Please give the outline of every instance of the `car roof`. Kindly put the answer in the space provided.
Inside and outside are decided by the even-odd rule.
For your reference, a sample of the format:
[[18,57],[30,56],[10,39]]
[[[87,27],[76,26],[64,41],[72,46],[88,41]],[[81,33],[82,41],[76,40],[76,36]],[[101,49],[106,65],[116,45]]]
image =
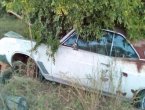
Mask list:
[[125,35],[119,32],[107,29],[101,29],[107,32],[110,32],[121,35],[122,36],[125,38],[126,38]]

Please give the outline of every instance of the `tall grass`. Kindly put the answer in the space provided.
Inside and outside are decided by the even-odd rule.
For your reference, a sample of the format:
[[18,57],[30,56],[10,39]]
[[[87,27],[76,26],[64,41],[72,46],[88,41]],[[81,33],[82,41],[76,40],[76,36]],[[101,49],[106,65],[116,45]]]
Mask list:
[[[26,74],[27,75],[22,76],[18,74],[15,74],[9,81],[6,85],[0,85],[0,94],[5,94],[13,96],[21,96],[26,98],[29,108],[29,110],[134,110],[130,104],[130,102],[126,102],[122,100],[121,99],[119,95],[115,97],[111,97],[103,96],[102,92],[100,91],[91,91],[80,89],[84,87],[79,86],[72,82],[71,86],[68,86],[60,84],[54,83],[47,81],[43,82],[43,83],[33,78]],[[32,66],[29,61],[29,64],[26,66],[30,65]]]
[[98,92],[92,92],[84,91],[78,88],[74,87],[66,86],[59,84],[53,84],[49,82],[41,83],[38,81],[34,79],[23,76],[24,77],[13,76],[13,78],[5,85],[1,85],[0,94],[7,94],[17,96],[21,96],[26,98],[29,108],[29,110],[134,110],[129,103],[130,102],[124,102],[118,98],[116,97],[112,98],[103,96]]

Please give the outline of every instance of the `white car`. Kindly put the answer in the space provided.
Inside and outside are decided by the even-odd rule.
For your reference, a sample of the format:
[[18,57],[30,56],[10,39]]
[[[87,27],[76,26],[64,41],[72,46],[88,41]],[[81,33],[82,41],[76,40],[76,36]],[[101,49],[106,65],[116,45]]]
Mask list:
[[36,50],[32,51],[36,43],[36,42],[28,40],[23,37],[17,33],[11,32],[6,33],[4,37],[0,40],[0,54],[5,54],[8,62],[12,67],[14,62],[19,60],[26,63],[28,58],[31,58],[35,62],[39,69],[43,77],[48,80],[70,85],[72,82],[76,84],[76,83],[84,87],[94,89],[100,90],[107,95],[112,95],[121,94],[123,97],[131,99],[134,101],[138,101],[137,105],[144,109],[145,109],[145,57],[144,52],[140,49],[138,45],[133,46],[126,40],[125,36],[119,33],[113,31],[107,30],[103,30],[104,33],[100,39],[94,39],[87,41],[83,39],[76,34],[75,30],[71,30],[69,33],[60,40],[60,44],[58,49],[53,58],[48,54],[51,53],[50,48],[43,44],[40,45]]

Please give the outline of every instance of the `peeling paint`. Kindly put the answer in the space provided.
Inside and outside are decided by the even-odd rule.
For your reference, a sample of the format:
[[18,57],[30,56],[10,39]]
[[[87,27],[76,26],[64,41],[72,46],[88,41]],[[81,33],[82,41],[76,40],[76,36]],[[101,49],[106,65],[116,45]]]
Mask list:
[[140,59],[145,59],[145,40],[141,40],[143,41],[139,41],[135,43],[133,43],[133,45],[136,50],[140,56]]
[[131,64],[135,64],[138,71],[139,74],[142,70],[143,68],[144,65],[145,67],[145,61],[144,60],[140,60],[130,59],[123,59],[125,64],[128,63],[129,64],[133,63]]

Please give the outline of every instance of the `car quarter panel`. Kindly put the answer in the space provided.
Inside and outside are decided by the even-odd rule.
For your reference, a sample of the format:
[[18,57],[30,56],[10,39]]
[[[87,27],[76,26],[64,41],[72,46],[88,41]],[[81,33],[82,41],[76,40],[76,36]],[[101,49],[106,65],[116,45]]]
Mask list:
[[[38,66],[40,67],[39,63],[37,62],[41,62],[43,67],[44,68],[45,68],[47,72],[43,73],[45,72],[41,71],[44,77],[48,76],[49,75],[45,73],[52,73],[52,71],[51,71],[53,66],[51,66],[52,64],[52,58],[46,53],[49,53],[50,52],[46,45],[42,44],[35,50],[33,50],[36,43],[29,40],[20,39],[16,38],[5,37],[0,40],[0,47],[4,47],[0,49],[0,54],[5,54],[8,62],[12,67],[12,61],[13,55],[18,54],[16,53],[26,55],[33,59]],[[41,67],[40,69],[42,69]]]
[[145,86],[145,62],[143,61],[141,61],[137,59],[133,59],[117,58],[113,58],[114,62],[115,64],[116,62],[116,69],[119,73],[121,77],[119,78],[121,78],[120,81],[120,86],[122,93],[126,93],[126,97],[128,98],[132,98],[133,95],[132,90],[136,90],[143,89]]

